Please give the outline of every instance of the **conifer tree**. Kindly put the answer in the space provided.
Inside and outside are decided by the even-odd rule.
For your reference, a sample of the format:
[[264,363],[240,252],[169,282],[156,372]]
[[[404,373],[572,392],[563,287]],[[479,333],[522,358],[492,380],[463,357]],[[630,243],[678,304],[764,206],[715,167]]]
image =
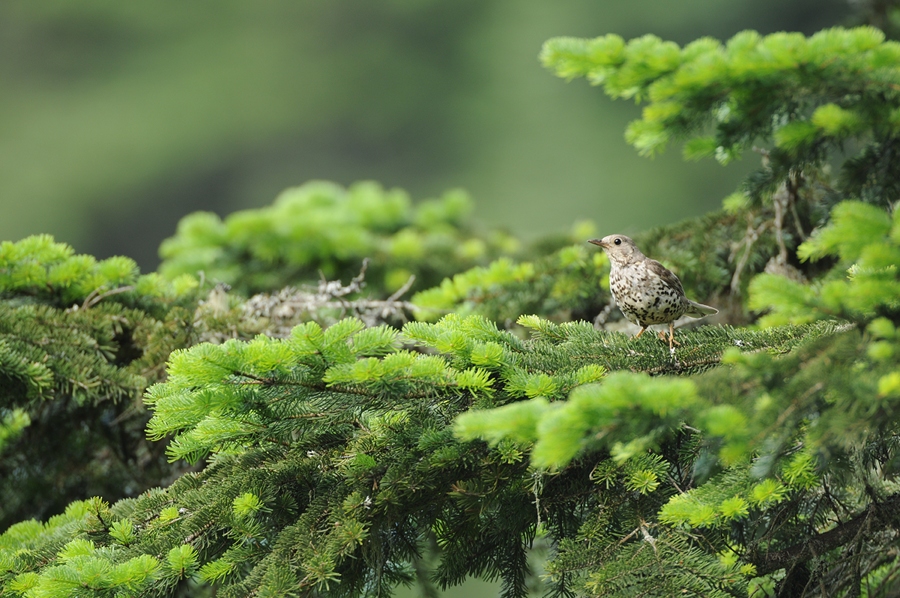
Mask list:
[[[527,551],[537,540],[551,547],[544,588],[553,596],[891,596],[900,591],[897,424],[900,421],[900,218],[895,210],[900,46],[870,28],[828,30],[812,36],[744,32],[724,44],[706,38],[683,47],[648,36],[627,42],[613,35],[593,40],[557,39],[545,45],[544,62],[564,77],[586,77],[611,95],[647,103],[643,117],[628,128],[628,139],[644,154],[683,139],[688,157],[713,156],[724,163],[758,144],[764,163],[718,215],[645,234],[647,241],[673,250],[672,262],[696,297],[717,296],[734,302],[735,323],[756,319],[759,325],[702,327],[679,334],[680,345],[673,352],[648,334],[636,341],[583,321],[567,321],[566,298],[580,297],[570,314],[595,309],[580,278],[591,278],[595,286],[607,268],[604,260],[568,246],[528,263],[502,259],[424,291],[414,301],[423,307],[450,312],[437,320],[368,326],[357,317],[324,326],[312,320],[297,325],[286,338],[264,335],[226,339],[207,324],[211,340],[174,350],[168,358],[167,377],[153,385],[144,397],[152,416],[146,431],[152,439],[171,438],[165,452],[174,461],[202,464],[173,483],[115,502],[94,498],[72,502],[64,511],[42,522],[22,520],[0,534],[0,596],[162,596],[215,590],[217,596],[387,595],[399,584],[421,583],[427,590],[461,583],[468,576],[500,579],[504,597],[525,596],[533,576]],[[0,443],[25,424],[22,404],[27,393],[41,392],[39,361],[4,363],[12,397],[19,397],[0,425]],[[234,246],[219,239],[204,263],[227,263],[239,275],[255,261],[250,252],[216,261]],[[511,313],[508,305],[539,306],[541,315]],[[143,299],[122,292],[119,310]],[[716,235],[705,241],[687,230],[715,229]],[[536,280],[538,290],[530,297],[519,297]]]

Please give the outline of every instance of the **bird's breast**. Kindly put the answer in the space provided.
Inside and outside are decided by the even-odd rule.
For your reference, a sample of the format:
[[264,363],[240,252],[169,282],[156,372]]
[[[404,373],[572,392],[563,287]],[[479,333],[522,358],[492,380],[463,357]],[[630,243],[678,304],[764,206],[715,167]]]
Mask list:
[[629,265],[619,267],[612,267],[610,271],[610,290],[617,304],[628,320],[640,325],[670,323],[685,313],[687,305],[682,295],[670,286],[650,269],[639,264]]

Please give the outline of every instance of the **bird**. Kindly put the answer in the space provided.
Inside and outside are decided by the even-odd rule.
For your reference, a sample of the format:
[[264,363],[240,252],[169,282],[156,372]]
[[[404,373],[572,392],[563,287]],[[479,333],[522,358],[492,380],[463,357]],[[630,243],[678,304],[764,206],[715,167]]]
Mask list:
[[[716,308],[695,302],[686,297],[681,283],[677,276],[657,261],[649,258],[642,253],[631,238],[620,234],[613,234],[600,239],[590,239],[589,243],[600,246],[608,256],[610,263],[610,290],[620,310],[627,319],[641,328],[634,338],[638,339],[651,324],[669,324],[669,351],[674,353],[674,321],[684,315],[699,318],[717,313]],[[664,339],[664,332],[660,332],[660,338]]]

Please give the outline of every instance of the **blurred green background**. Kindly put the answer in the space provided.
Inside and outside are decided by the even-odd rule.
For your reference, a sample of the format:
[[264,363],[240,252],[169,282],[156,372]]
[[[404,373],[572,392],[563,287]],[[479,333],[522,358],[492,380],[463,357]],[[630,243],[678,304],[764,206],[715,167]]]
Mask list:
[[631,102],[612,102],[582,82],[567,84],[543,69],[536,58],[543,41],[555,35],[594,36],[614,32],[627,38],[649,33],[684,44],[705,34],[724,39],[743,29],[812,31],[843,22],[852,11],[852,0],[633,0],[625,3],[594,0],[296,0],[149,2],[5,0],[0,6],[0,238],[16,240],[30,234],[47,232],[98,258],[120,253],[137,259],[144,270],[156,269],[159,241],[173,233],[178,218],[199,208],[223,214],[269,203],[281,189],[312,179],[329,179],[344,184],[366,178],[405,188],[418,200],[457,186],[471,191],[479,219],[526,236],[567,229],[578,218],[594,219],[601,233],[632,232],[714,209],[756,161],[753,155],[726,169],[712,162],[684,164],[677,149],[653,160],[642,159],[623,140],[624,125],[639,113]]

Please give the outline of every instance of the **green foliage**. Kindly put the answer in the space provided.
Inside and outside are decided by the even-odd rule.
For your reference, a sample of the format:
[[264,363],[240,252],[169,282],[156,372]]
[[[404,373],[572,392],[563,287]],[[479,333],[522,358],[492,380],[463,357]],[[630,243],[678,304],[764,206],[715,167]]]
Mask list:
[[[500,258],[487,267],[477,267],[444,280],[441,285],[416,294],[412,300],[419,310],[420,317],[432,320],[452,311],[465,301],[470,312],[475,305],[483,304],[491,300],[491,290],[512,286],[517,289],[536,283],[533,263],[514,264],[509,258]],[[516,312],[514,307],[508,310],[509,315]]]
[[[526,552],[538,536],[553,544],[546,583],[554,595],[635,596],[892,595],[896,590],[900,393],[900,309],[897,302],[900,224],[894,208],[897,46],[870,29],[830,30],[814,36],[740,34],[724,45],[705,38],[682,48],[654,37],[551,40],[543,57],[564,76],[586,76],[613,95],[650,103],[627,137],[644,152],[658,151],[671,137],[688,138],[687,154],[729,160],[755,141],[770,142],[762,168],[719,214],[645,233],[640,246],[678,272],[695,298],[729,296],[737,313],[746,290],[751,310],[765,311],[757,328],[722,326],[680,331],[675,350],[648,334],[636,340],[570,318],[607,302],[605,257],[569,240],[545,246],[549,255],[520,264],[504,258],[465,272],[415,296],[425,318],[452,311],[434,323],[409,322],[400,330],[347,317],[329,326],[304,321],[283,338],[245,336],[257,325],[221,324],[237,312],[231,300],[213,297],[190,318],[180,315],[184,335],[169,345],[167,377],[146,391],[151,438],[169,438],[168,458],[206,464],[163,487],[110,505],[98,499],[75,503],[45,524],[22,521],[0,535],[0,586],[6,595],[166,595],[203,585],[222,596],[383,595],[415,580],[445,588],[472,576],[501,580],[503,596],[524,597],[532,575]],[[219,268],[246,288],[275,279],[278,266],[294,277],[311,264],[334,275],[370,253],[383,280],[408,255],[405,272],[420,266],[411,234],[450,238],[465,248],[451,200],[413,210],[402,196],[371,187],[310,186],[296,190],[271,209],[235,215],[225,223],[195,215],[167,248],[189,268]],[[41,264],[71,257],[46,254],[10,275],[9,336],[0,347],[14,409],[61,395],[76,408],[99,403],[91,388],[119,401],[150,380],[160,354],[147,349],[124,360],[102,315],[125,327],[142,315],[140,294],[121,304],[106,289],[137,276],[122,260],[54,276],[53,283],[76,289],[81,276],[101,276],[110,285],[68,311],[39,299],[52,270]],[[71,358],[35,326],[56,317],[87,338]],[[833,187],[825,162],[841,142],[858,149]],[[200,328],[218,343],[191,344],[190,334]],[[97,382],[86,390],[77,384],[79,371],[90,371]],[[153,329],[171,334],[175,307]],[[448,271],[461,262],[437,251]],[[292,204],[303,214],[303,227],[289,215]],[[0,432],[26,423],[4,418]],[[296,225],[302,236],[278,236]]]
[[164,260],[159,272],[170,279],[184,274],[198,275],[201,271],[207,279],[228,284],[244,294],[279,289],[285,285],[318,280],[323,275],[329,279],[348,279],[358,273],[365,258],[369,260],[369,285],[373,295],[387,296],[402,287],[414,275],[417,289],[436,284],[444,277],[516,249],[517,241],[498,230],[476,235],[470,224],[471,201],[463,191],[449,191],[440,198],[422,201],[414,205],[407,194],[399,189],[385,190],[375,183],[357,183],[345,189],[333,183],[313,182],[283,192],[270,207],[233,213],[223,221],[212,213],[196,213],[181,219],[176,236],[164,241],[159,251]]
[[900,229],[900,218],[895,210],[892,224],[891,216],[883,210],[858,201],[846,201],[834,207],[832,221],[825,227],[816,231],[814,235],[800,247],[798,253],[802,258],[815,259],[834,257],[839,260],[829,276],[818,284],[809,286],[770,275],[759,276],[752,284],[750,307],[761,310],[771,307],[771,312],[763,318],[763,323],[807,322],[822,318],[841,318],[855,322],[862,326],[868,324],[877,315],[894,322],[900,321]]
[[[897,538],[897,423],[900,419],[900,348],[897,343],[900,250],[896,216],[884,211],[896,198],[897,162],[891,157],[897,131],[891,123],[900,75],[895,65],[900,47],[873,29],[827,30],[808,39],[798,35],[741,33],[725,45],[702,39],[682,49],[649,35],[627,43],[613,35],[595,40],[552,39],[545,47],[544,61],[564,77],[585,76],[614,97],[634,97],[649,104],[625,136],[643,153],[654,153],[674,138],[691,138],[685,151],[691,158],[710,153],[725,163],[756,141],[772,141],[760,172],[752,176],[744,194],[727,200],[728,213],[747,216],[746,255],[761,231],[770,227],[776,252],[749,287],[749,308],[768,312],[760,322],[766,326],[840,320],[849,321],[811,335],[789,353],[725,351],[722,367],[687,380],[669,377],[648,380],[632,374],[613,374],[599,384],[576,388],[564,404],[539,399],[458,417],[455,430],[463,438],[532,445],[531,464],[565,470],[597,452],[610,455],[610,464],[594,471],[606,486],[617,479],[644,499],[620,497],[598,525],[582,524],[579,541],[564,540],[548,570],[557,581],[581,572],[584,589],[593,594],[628,596],[651,585],[650,595],[674,595],[677,588],[703,594],[852,595],[880,583],[880,593],[895,591],[897,580],[884,577],[883,555]],[[810,182],[829,179],[822,167],[833,151],[849,140],[862,149],[848,160],[834,189],[821,194]],[[623,467],[648,455],[664,460],[669,471],[692,472],[664,479],[650,470],[627,473]],[[796,259],[820,261],[799,271],[790,250],[799,246]],[[863,201],[845,201],[828,210],[836,197],[857,197]],[[827,220],[802,244],[805,229]],[[649,519],[627,514],[641,504]],[[862,526],[873,524],[886,532],[862,532]],[[524,323],[544,329],[549,325],[533,320]],[[848,542],[859,548],[848,556]],[[692,451],[682,450],[688,436]]]
[[15,439],[31,422],[27,413],[21,409],[14,409],[5,412],[0,422],[0,452],[1,454],[6,444]]
[[[807,583],[813,574],[829,589],[853,587],[843,570],[842,545],[857,533],[865,512],[882,526],[893,519],[897,502],[897,423],[900,419],[899,350],[895,321],[869,313],[865,332],[851,326],[786,327],[802,339],[785,355],[768,339],[769,351],[746,351],[746,336],[723,354],[724,366],[689,379],[613,373],[599,383],[573,388],[566,402],[551,402],[541,398],[485,411],[471,411],[456,418],[455,431],[463,439],[484,438],[493,444],[510,440],[531,448],[532,465],[564,470],[593,455],[609,455],[608,464],[595,470],[594,477],[605,484],[615,481],[654,500],[658,518],[635,520],[634,527],[589,532],[593,524],[583,523],[581,543],[563,543],[549,570],[558,578],[582,571],[586,590],[625,596],[647,580],[647,569],[633,564],[642,550],[663,573],[653,575],[663,589],[684,582],[683,575],[701,568],[713,587],[732,587],[740,565],[759,584],[772,583],[783,588]],[[893,541],[892,533],[861,535],[866,549],[851,560],[865,581],[883,565],[878,557]],[[649,456],[665,460],[665,467],[686,477],[627,471]],[[638,510],[642,501],[620,498],[612,522],[627,517],[621,501]],[[724,550],[735,565],[716,570],[713,559]],[[561,328],[532,319],[522,323],[553,333]],[[855,297],[859,277],[846,280],[847,294]],[[694,445],[690,453],[679,449],[686,435]],[[892,305],[896,294],[880,296],[883,305]],[[661,547],[672,543],[680,548],[667,555]],[[780,329],[772,328],[757,332],[764,338]],[[693,346],[677,349],[691,355]],[[804,309],[816,311],[814,302]]]
[[845,163],[840,192],[882,205],[898,192],[895,162],[887,158],[900,138],[892,117],[898,97],[900,43],[884,40],[884,33],[869,26],[852,29],[832,28],[807,38],[797,33],[776,33],[765,37],[753,31],[743,31],[724,44],[709,38],[698,39],[682,48],[651,35],[625,42],[614,34],[594,39],[554,38],[545,43],[541,56],[543,63],[564,78],[584,77],[614,98],[632,98],[647,104],[640,119],[630,124],[625,138],[645,156],[662,151],[671,140],[686,140],[685,156],[692,159],[709,155],[726,164],[758,142],[772,143],[767,166],[748,191],[756,204],[790,176],[791,171],[824,164],[831,152],[842,151],[851,139],[858,148]]
[[[175,434],[167,450],[171,459],[210,459],[202,473],[184,475],[172,486],[106,507],[94,505],[65,540],[90,539],[96,548],[86,556],[95,566],[114,572],[142,554],[154,558],[165,575],[147,579],[146,593],[164,594],[174,578],[194,577],[221,584],[220,595],[244,595],[252,588],[273,593],[309,589],[354,594],[364,591],[385,592],[392,586],[409,581],[420,551],[433,533],[443,558],[432,573],[439,586],[451,585],[470,575],[501,576],[507,596],[523,596],[528,569],[524,555],[536,532],[536,516],[563,538],[575,533],[570,511],[595,484],[587,474],[593,465],[551,473],[538,500],[548,505],[539,512],[532,508],[534,479],[515,444],[491,448],[453,440],[452,419],[471,408],[516,407],[563,399],[571,392],[585,392],[584,401],[604,401],[595,392],[613,392],[618,376],[596,387],[607,371],[635,365],[625,354],[631,343],[625,336],[597,331],[585,323],[554,324],[532,317],[521,321],[534,330],[532,339],[522,340],[482,317],[450,315],[433,324],[407,323],[400,338],[392,328],[366,328],[351,318],[324,329],[312,322],[297,327],[289,338],[202,344],[171,354],[167,381],[150,388],[146,399],[154,414],[147,429],[154,438]],[[760,333],[721,329],[685,333],[674,361],[662,342],[649,338],[638,343],[644,368],[655,372],[707,367],[729,346],[760,347],[783,352],[807,336],[827,334],[831,328]],[[636,450],[626,459],[599,456],[598,466],[613,472],[607,484],[658,499],[670,465]],[[47,585],[64,562],[54,529],[31,528],[28,543],[51,555],[48,564],[12,560],[5,582],[20,578]],[[641,394],[652,414],[663,412],[677,419],[676,394],[661,402],[651,388]],[[19,545],[9,531],[0,544]]]
[[[553,402],[540,398],[485,411],[471,411],[456,418],[455,433],[464,439],[483,438],[493,444],[509,441],[533,447],[529,456],[534,467],[566,470],[579,455],[608,454],[610,461],[593,475],[605,484],[618,480],[632,490],[655,499],[658,519],[616,532],[598,531],[585,522],[580,543],[564,542],[548,570],[559,579],[583,571],[585,590],[626,596],[653,575],[663,596],[674,587],[695,587],[684,576],[713,580],[704,592],[715,596],[716,588],[803,588],[813,576],[830,591],[855,587],[845,576],[841,545],[857,533],[864,512],[884,526],[892,520],[897,501],[897,423],[900,419],[900,362],[897,254],[896,218],[867,203],[847,202],[836,205],[831,221],[800,248],[804,258],[831,259],[834,265],[821,282],[802,284],[774,274],[761,274],[750,284],[750,307],[772,308],[762,323],[794,323],[786,328],[804,339],[786,354],[775,351],[772,337],[764,343],[770,350],[746,352],[745,336],[721,356],[726,366],[689,379],[614,373],[600,382],[572,389],[567,402]],[[866,549],[852,559],[863,585],[883,581],[880,554],[893,542],[891,533],[860,536]],[[665,459],[667,469],[693,472],[692,479],[664,478],[652,471],[625,472],[649,455]],[[566,329],[529,316],[519,322],[553,339]],[[850,320],[857,325],[826,323],[807,329],[795,324],[837,318]],[[696,444],[693,453],[672,452],[687,433]],[[721,552],[727,566],[716,565],[715,556]],[[692,355],[695,348],[683,345],[677,350]],[[779,329],[759,330],[763,338]],[[665,573],[647,573],[657,566]],[[619,510],[612,521],[626,516]]]
[[0,465],[0,525],[8,525],[27,516],[42,516],[59,511],[88,488],[114,498],[158,483],[171,469],[156,457],[143,436],[146,420],[139,399],[148,384],[163,374],[161,366],[172,349],[190,343],[190,312],[185,309],[196,301],[196,281],[183,277],[169,283],[157,275],[140,276],[133,261],[119,257],[98,261],[91,256],[75,255],[71,247],[46,236],[30,237],[16,243],[0,242],[0,444],[4,450]]
[[[591,594],[628,596],[636,593],[665,596],[688,590],[704,595],[741,595],[763,591],[783,595],[855,593],[881,583],[881,593],[897,589],[878,555],[889,551],[897,532],[897,423],[900,419],[898,276],[897,219],[882,209],[896,198],[897,161],[892,158],[897,128],[892,124],[900,78],[895,59],[900,47],[870,29],[824,31],[808,40],[798,35],[741,33],[725,45],[704,38],[682,49],[650,35],[627,43],[614,35],[592,40],[557,39],[546,44],[543,59],[563,77],[584,76],[614,97],[633,97],[649,104],[625,136],[643,153],[659,152],[671,138],[688,139],[684,153],[691,159],[709,154],[726,163],[754,143],[771,141],[762,170],[751,176],[745,191],[726,201],[726,213],[747,224],[742,242],[732,229],[710,243],[720,252],[697,250],[706,241],[694,222],[684,226],[693,258],[718,256],[720,266],[696,268],[705,274],[685,286],[705,285],[710,292],[740,292],[749,274],[767,269],[749,285],[749,308],[766,312],[762,325],[789,324],[842,320],[856,324],[807,329],[807,338],[788,353],[727,350],[722,359],[728,366],[686,379],[616,373],[597,384],[575,388],[565,403],[539,398],[457,417],[455,431],[463,439],[485,438],[493,445],[511,441],[529,447],[532,465],[564,471],[597,454],[610,456],[591,476],[605,488],[605,508],[581,524],[577,538],[563,538],[548,571],[557,582],[581,575],[581,587]],[[844,163],[840,179],[834,183],[822,165],[849,140],[860,150]],[[644,250],[651,255],[678,256],[667,239],[679,236],[655,233],[664,246]],[[547,322],[531,319],[519,322],[547,333],[555,329]],[[884,533],[861,533],[865,520],[890,529]],[[639,464],[650,455],[668,476]],[[848,557],[846,543],[858,542],[859,550]],[[857,197],[864,201],[846,201],[830,208],[839,197]],[[827,220],[803,243],[806,231]]]
[[[670,381],[618,371],[600,384],[580,386],[574,389],[565,403],[549,402],[544,398],[548,393],[542,393],[527,403],[518,403],[491,411],[485,416],[479,412],[470,412],[459,417],[456,422],[456,432],[461,438],[472,439],[482,437],[499,440],[505,438],[510,429],[513,439],[537,441],[531,453],[532,464],[540,468],[552,468],[569,462],[585,447],[584,438],[602,437],[614,460],[620,463],[637,454],[643,453],[655,443],[654,439],[669,430],[677,428],[682,410],[689,408],[696,399],[696,390],[689,380],[679,380],[674,385]],[[656,424],[652,429],[640,429],[648,423]],[[522,415],[528,418],[523,428]],[[534,430],[531,438],[526,432]]]
[[[412,299],[416,317],[425,320],[435,319],[446,313],[479,314],[510,326],[523,314],[534,314],[559,322],[594,319],[598,313],[611,320],[620,317],[618,310],[610,312],[611,302],[608,286],[609,263],[604,253],[584,242],[593,235],[592,228],[574,230],[571,236],[577,241],[576,245],[567,244],[536,260],[517,263],[509,258],[501,258],[485,267],[477,267],[444,280],[439,286],[419,292]],[[731,323],[742,324],[753,317],[742,308],[748,281],[779,256],[780,248],[774,235],[760,235],[757,231],[770,230],[774,216],[772,206],[751,210],[743,205],[736,209],[721,211],[636,234],[634,239],[646,254],[660,261],[679,276],[688,296],[699,301],[721,306],[725,300],[734,305],[728,316]],[[786,239],[792,247],[797,242]],[[741,202],[747,197],[740,193]]]
[[[650,35],[627,42],[613,35],[591,40],[564,38],[548,40],[541,55],[545,65],[567,78],[584,77],[613,97],[633,98],[646,104],[642,118],[631,124],[625,137],[644,155],[660,151],[672,140],[685,140],[684,154],[690,160],[709,155],[726,164],[751,146],[763,155],[763,167],[749,176],[742,191],[725,199],[726,212],[746,229],[741,235],[732,230],[716,239],[718,250],[702,252],[698,235],[692,235],[690,256],[719,256],[699,269],[698,284],[717,295],[726,290],[733,296],[742,293],[751,275],[764,270],[780,276],[756,282],[754,309],[760,310],[776,302],[776,294],[791,299],[779,302],[786,306],[811,301],[802,281],[820,277],[832,264],[797,261],[794,253],[813,230],[829,220],[831,207],[841,199],[854,198],[884,209],[900,194],[900,166],[892,158],[900,141],[900,130],[895,123],[900,91],[899,45],[871,26],[852,29],[831,28],[809,37],[783,32],[765,36],[748,30],[723,43],[705,37],[681,48]],[[872,309],[861,296],[855,306],[829,304],[831,288],[826,282],[817,313],[849,317],[844,311]],[[834,238],[818,237],[798,252],[801,260],[829,247]],[[856,244],[867,244],[868,234],[879,234],[884,217],[858,232]],[[787,311],[767,319],[768,323],[802,321]],[[869,258],[885,265],[897,257],[888,252]],[[651,256],[668,258],[671,252],[664,244],[659,252],[643,249]],[[831,163],[840,163],[839,176],[830,175]],[[873,293],[888,291],[871,279]],[[842,207],[834,215],[843,217]]]
[[[482,437],[496,443],[508,437],[520,442],[535,442],[532,459],[538,467],[563,467],[579,453],[605,447],[616,462],[623,462],[650,449],[658,450],[661,442],[680,433],[682,420],[699,424],[724,464],[737,467],[756,457],[772,468],[780,454],[794,454],[790,447],[800,433],[805,435],[800,445],[817,454],[831,454],[865,442],[870,435],[876,438],[881,430],[866,428],[871,407],[866,406],[865,396],[877,396],[878,372],[890,372],[894,364],[880,362],[858,363],[861,339],[855,332],[836,332],[833,324],[819,327],[788,328],[788,346],[775,343],[777,329],[759,331],[755,340],[744,331],[730,333],[732,344],[748,349],[755,343],[768,347],[769,351],[742,353],[735,346],[725,351],[724,360],[733,367],[712,372],[693,381],[680,378],[654,378],[623,372],[612,375],[598,384],[589,384],[573,390],[567,402],[549,402],[542,398],[482,412],[474,411],[456,418],[456,433],[466,439]],[[866,384],[857,389],[846,388],[823,408],[820,393],[829,387],[848,386],[843,369],[834,367],[839,358],[873,374]],[[788,462],[784,475],[801,488],[809,483],[810,453],[805,452]],[[771,428],[773,415],[788,409],[778,428]],[[715,339],[702,330],[693,334],[703,336],[705,350]],[[796,398],[807,387],[815,390],[798,403]],[[780,353],[802,341],[802,347],[785,356]],[[890,412],[894,407],[880,399],[879,404]],[[859,423],[847,426],[851,418],[857,418]],[[697,349],[685,346],[686,353],[694,353]],[[756,474],[765,473],[758,464]],[[794,432],[784,432],[793,424]],[[738,403],[733,399],[745,395]]]
[[133,260],[119,256],[100,261],[89,255],[75,255],[71,246],[55,242],[50,235],[35,235],[16,242],[5,241],[0,244],[0,297],[8,301],[18,298],[17,305],[27,298],[56,307],[67,308],[83,302],[82,308],[88,308],[106,299],[124,306],[140,308],[157,316],[168,311],[173,304],[193,302],[197,281],[190,276],[178,276],[167,282],[155,274],[141,276]]

